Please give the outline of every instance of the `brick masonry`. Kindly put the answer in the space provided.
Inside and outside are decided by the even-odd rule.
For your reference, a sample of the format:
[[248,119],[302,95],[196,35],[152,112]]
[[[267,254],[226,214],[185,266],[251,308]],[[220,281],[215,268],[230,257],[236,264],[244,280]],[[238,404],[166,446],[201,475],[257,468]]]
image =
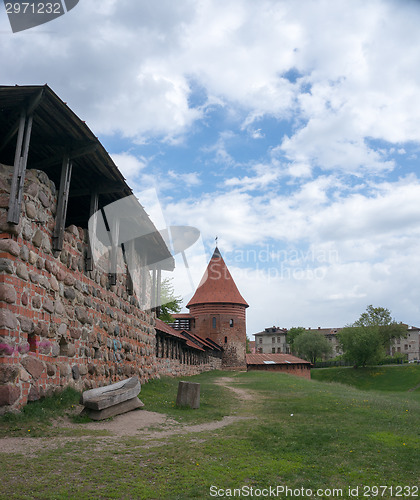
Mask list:
[[87,248],[87,230],[72,225],[66,229],[63,250],[59,252],[52,252],[52,233],[54,229],[57,199],[55,186],[43,171],[31,170],[26,171],[21,217],[18,225],[7,224],[7,209],[13,168],[0,164],[0,412],[16,408],[66,386],[72,386],[81,391],[114,382],[136,374],[142,383],[162,375],[187,375],[210,369],[217,360],[196,365],[183,364],[176,360],[156,359],[155,315],[146,309],[150,299],[150,276],[147,271],[139,278],[147,281],[144,288],[149,294],[139,298],[128,294],[124,264],[120,261],[116,285],[109,286],[106,269],[97,267],[92,271],[84,271]]

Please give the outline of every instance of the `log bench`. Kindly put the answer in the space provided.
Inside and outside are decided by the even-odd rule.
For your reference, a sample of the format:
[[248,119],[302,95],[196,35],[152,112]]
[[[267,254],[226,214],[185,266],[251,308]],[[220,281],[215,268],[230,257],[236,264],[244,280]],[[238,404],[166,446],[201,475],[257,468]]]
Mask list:
[[107,386],[86,391],[82,394],[80,402],[84,407],[82,414],[86,415],[94,420],[102,420],[108,418],[139,408],[144,407],[144,405],[137,396],[141,390],[141,386],[137,377],[133,377],[126,380],[115,383]]

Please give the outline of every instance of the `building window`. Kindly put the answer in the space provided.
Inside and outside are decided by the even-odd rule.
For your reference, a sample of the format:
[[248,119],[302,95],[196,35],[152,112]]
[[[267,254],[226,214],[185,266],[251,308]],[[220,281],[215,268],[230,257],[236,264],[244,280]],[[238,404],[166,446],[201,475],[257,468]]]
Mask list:
[[275,337],[272,337],[272,343],[275,343]]
[[277,343],[280,343],[280,337],[277,337]]
[[224,341],[224,343],[227,343],[227,336],[225,336]]
[[230,319],[229,326],[232,327],[234,326],[234,320],[232,319]]
[[260,353],[264,352],[263,351],[262,348],[259,348],[258,351]]
[[259,339],[259,344],[263,344],[262,343],[263,340],[261,336]]
[[277,349],[277,353],[281,353],[281,349],[279,346]]
[[216,317],[213,317],[212,320],[212,328],[216,328]]
[[272,349],[272,353],[275,353],[275,348],[273,347]]

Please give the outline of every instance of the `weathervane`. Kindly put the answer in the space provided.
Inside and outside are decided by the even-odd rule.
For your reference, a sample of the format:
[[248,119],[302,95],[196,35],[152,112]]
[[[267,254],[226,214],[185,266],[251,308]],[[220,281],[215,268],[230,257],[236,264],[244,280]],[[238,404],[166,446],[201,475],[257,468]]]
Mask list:
[[218,246],[218,236],[215,237],[216,247]]

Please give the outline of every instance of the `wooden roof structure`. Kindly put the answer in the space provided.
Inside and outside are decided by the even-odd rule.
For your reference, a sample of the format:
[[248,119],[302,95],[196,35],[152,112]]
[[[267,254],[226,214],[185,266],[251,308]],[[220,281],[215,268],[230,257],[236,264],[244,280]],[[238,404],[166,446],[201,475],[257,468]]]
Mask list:
[[[55,184],[59,193],[59,204],[57,212],[59,217],[60,197],[63,193],[67,198],[61,223],[63,227],[73,224],[87,229],[89,218],[92,214],[92,206],[97,211],[119,200],[126,198],[132,210],[127,214],[122,214],[127,226],[137,226],[136,234],[144,235],[136,241],[136,245],[143,250],[147,249],[147,265],[159,263],[161,269],[173,270],[174,262],[164,240],[126,182],[124,177],[98,139],[89,128],[52,90],[48,85],[33,85],[29,86],[0,86],[0,163],[14,166],[14,174],[19,180],[23,171],[23,179],[26,168],[43,170]],[[9,222],[17,223],[20,211],[20,202],[18,198],[14,218],[10,214],[11,209],[9,205]],[[67,176],[67,190],[63,183],[63,171]]]

